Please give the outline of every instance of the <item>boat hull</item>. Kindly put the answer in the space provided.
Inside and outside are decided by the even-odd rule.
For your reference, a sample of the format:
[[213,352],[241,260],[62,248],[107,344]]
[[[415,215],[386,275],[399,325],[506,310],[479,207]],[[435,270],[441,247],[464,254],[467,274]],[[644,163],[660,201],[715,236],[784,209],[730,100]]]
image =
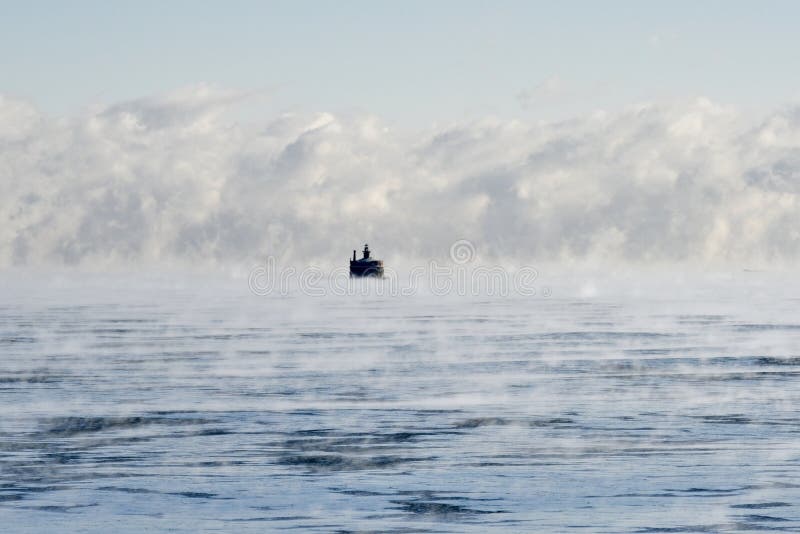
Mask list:
[[383,262],[379,260],[374,260],[370,261],[350,261],[350,277],[365,277],[382,278],[384,274]]

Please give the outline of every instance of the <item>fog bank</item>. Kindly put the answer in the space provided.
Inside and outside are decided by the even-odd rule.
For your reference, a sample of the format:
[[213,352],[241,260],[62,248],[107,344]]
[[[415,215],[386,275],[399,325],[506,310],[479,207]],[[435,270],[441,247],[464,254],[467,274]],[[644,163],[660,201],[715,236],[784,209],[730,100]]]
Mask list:
[[201,85],[162,95],[86,110],[72,117],[48,117],[29,102],[0,96],[0,266],[175,264],[210,265],[251,262],[272,255],[282,262],[344,262],[353,248],[369,240],[378,255],[388,259],[446,258],[452,243],[463,238],[473,243],[481,259],[522,262],[757,264],[795,261],[800,255],[800,108],[786,108],[756,119],[703,99],[678,103],[637,105],[617,112],[602,112],[557,123],[483,119],[401,133],[392,131],[378,117],[319,114],[287,114],[257,123],[237,121],[225,112],[248,95]]

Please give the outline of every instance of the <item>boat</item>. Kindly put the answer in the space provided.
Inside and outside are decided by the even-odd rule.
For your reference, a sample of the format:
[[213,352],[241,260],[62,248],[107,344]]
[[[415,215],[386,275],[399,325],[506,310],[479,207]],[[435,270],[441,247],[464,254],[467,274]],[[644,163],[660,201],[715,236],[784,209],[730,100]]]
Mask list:
[[356,250],[353,250],[353,256],[350,262],[350,277],[370,277],[383,278],[384,272],[383,261],[371,258],[368,244],[364,244],[363,257],[360,259],[356,259]]

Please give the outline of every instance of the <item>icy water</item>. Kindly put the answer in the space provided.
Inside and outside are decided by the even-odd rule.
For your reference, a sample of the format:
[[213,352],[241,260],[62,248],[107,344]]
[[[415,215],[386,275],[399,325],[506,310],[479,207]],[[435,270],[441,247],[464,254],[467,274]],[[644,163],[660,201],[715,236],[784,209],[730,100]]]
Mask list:
[[732,277],[707,290],[621,296],[602,290],[553,290],[552,297],[258,297],[247,294],[245,282],[226,285],[98,282],[88,289],[50,279],[43,285],[5,282],[0,315],[0,523],[4,532],[473,532],[800,532],[800,302],[765,275],[755,289]]

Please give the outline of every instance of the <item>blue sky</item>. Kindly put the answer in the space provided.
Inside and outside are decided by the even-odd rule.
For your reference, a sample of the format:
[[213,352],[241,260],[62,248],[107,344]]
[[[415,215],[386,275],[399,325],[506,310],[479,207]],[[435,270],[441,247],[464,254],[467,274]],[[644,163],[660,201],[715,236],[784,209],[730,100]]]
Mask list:
[[703,96],[742,108],[769,108],[796,101],[800,91],[800,32],[796,32],[800,3],[794,2],[398,2],[128,1],[29,2],[3,2],[0,20],[0,92],[27,99],[50,114],[72,114],[88,106],[161,93],[200,82],[227,88],[262,91],[263,96],[247,108],[249,113],[267,116],[284,111],[369,112],[395,123],[420,125],[486,115],[529,118],[560,118],[597,109],[613,109],[635,102]]

